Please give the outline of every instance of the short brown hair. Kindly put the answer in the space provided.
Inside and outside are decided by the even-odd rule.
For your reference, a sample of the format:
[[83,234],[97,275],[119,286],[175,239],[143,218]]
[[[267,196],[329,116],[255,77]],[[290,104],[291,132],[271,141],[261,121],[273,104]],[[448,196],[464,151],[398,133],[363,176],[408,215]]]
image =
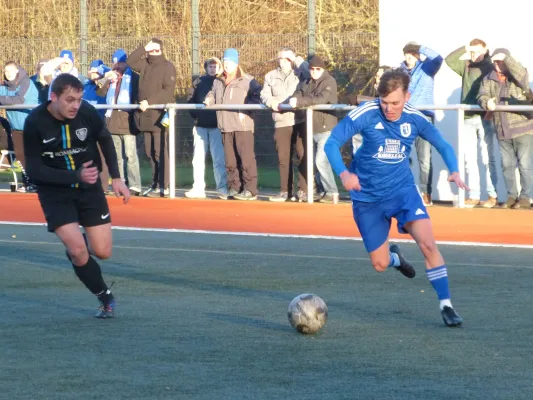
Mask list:
[[377,89],[377,94],[381,97],[385,97],[397,89],[400,88],[407,93],[410,81],[410,76],[406,72],[399,68],[384,72],[380,79],[379,85]]
[[483,40],[476,38],[470,42],[470,46],[474,46],[481,45],[482,47],[486,47],[486,43]]
[[57,97],[61,96],[61,94],[69,88],[69,87],[78,92],[84,90],[84,86],[78,78],[70,74],[66,73],[60,73],[54,80],[51,87],[51,92],[56,94]]

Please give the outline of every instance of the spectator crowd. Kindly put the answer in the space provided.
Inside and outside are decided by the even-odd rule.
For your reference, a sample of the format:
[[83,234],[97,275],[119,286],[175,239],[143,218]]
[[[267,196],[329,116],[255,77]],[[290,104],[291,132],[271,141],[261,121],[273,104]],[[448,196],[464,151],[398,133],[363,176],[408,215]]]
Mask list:
[[[434,104],[434,82],[444,63],[461,78],[461,104],[479,105],[483,111],[465,111],[463,135],[466,180],[470,189],[465,207],[530,208],[533,185],[533,112],[495,111],[497,105],[531,105],[533,100],[527,70],[505,47],[490,51],[483,40],[474,39],[444,57],[435,50],[415,42],[408,42],[399,53],[398,67],[410,75],[410,102],[414,107]],[[120,175],[135,196],[169,197],[169,175],[168,116],[164,110],[152,109],[151,104],[175,103],[176,67],[165,57],[163,41],[153,39],[129,54],[121,48],[111,54],[112,63],[108,66],[101,60],[91,61],[87,76],[82,76],[76,68],[73,53],[64,49],[56,59],[40,59],[32,76],[14,61],[6,62],[0,88],[0,105],[33,105],[48,101],[52,82],[60,74],[72,74],[84,84],[84,100],[92,104],[125,105],[139,104],[138,110],[100,109],[100,114],[112,135],[119,162]],[[280,192],[268,199],[275,202],[307,201],[306,120],[304,107],[339,103],[337,83],[320,56],[314,55],[306,60],[287,47],[278,51],[276,68],[266,74],[263,85],[242,68],[237,49],[227,48],[221,59],[214,57],[205,60],[203,75],[194,80],[186,102],[193,104],[218,105],[263,104],[271,109],[274,128],[273,137],[279,161]],[[252,111],[232,110],[190,110],[193,120],[193,187],[184,194],[188,198],[206,198],[205,170],[207,153],[211,155],[217,195],[220,199],[256,200],[258,195],[258,171],[255,153],[255,126]],[[338,120],[337,111],[315,111],[312,123],[315,166],[313,195],[316,201],[333,204],[339,193],[335,177],[323,148]],[[24,170],[23,128],[30,109],[9,109],[2,123],[3,137],[0,147],[12,149],[22,172],[22,191],[31,192],[37,190]],[[433,165],[431,144],[417,137],[415,145],[419,174],[418,187],[426,207],[432,205]],[[137,135],[143,135],[146,155],[151,165],[151,180],[143,191],[137,147]],[[343,103],[357,105],[377,97],[375,90],[383,73],[393,67],[379,66],[367,96],[349,95]],[[500,166],[507,193],[498,193],[498,171]],[[108,192],[109,177],[105,167],[100,176],[104,190]],[[354,153],[363,145],[360,135],[355,135],[351,144]],[[430,123],[435,123],[435,111],[424,109],[423,113]],[[293,172],[293,162],[297,163],[297,177]],[[501,158],[501,166],[496,163],[498,150]],[[487,182],[482,192],[481,181]]]

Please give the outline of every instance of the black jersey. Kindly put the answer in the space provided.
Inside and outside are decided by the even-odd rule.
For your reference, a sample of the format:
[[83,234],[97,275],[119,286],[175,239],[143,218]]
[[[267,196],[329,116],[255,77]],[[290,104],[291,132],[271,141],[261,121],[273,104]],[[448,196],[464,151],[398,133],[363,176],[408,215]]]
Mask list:
[[84,162],[92,161],[102,171],[102,164],[97,145],[99,144],[112,178],[119,178],[117,158],[111,135],[107,129],[102,119],[95,108],[83,100],[75,119],[58,120],[47,109],[49,102],[43,104],[33,110],[26,120],[23,133],[24,139],[24,149],[26,160],[26,169],[29,176],[37,185],[44,185],[68,187],[73,187],[80,183],[78,173]]

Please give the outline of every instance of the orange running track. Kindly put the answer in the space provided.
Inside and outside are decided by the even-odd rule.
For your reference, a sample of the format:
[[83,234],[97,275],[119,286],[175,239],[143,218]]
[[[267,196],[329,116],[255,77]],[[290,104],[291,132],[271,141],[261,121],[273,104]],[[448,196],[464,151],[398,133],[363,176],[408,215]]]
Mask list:
[[[121,199],[108,197],[111,210],[113,225],[128,227],[243,232],[348,237],[360,237],[353,220],[350,202],[336,205],[295,203],[275,203],[263,201],[244,202],[240,201],[174,199],[131,198],[130,202],[124,206]],[[533,210],[477,209],[455,209],[451,207],[434,206],[428,208],[434,227],[436,239],[440,241],[471,242],[479,242],[501,244],[518,244],[533,245]],[[36,194],[2,193],[0,197],[0,221],[19,222],[45,222]],[[409,239],[409,236],[398,234],[395,223],[392,225],[391,238]]]

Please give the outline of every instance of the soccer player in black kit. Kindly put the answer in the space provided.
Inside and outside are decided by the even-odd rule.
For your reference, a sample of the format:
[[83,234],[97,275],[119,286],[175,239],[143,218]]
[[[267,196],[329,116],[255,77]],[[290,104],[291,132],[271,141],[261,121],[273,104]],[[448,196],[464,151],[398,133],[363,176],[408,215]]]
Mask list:
[[[112,187],[117,197],[122,196],[126,204],[130,197],[129,190],[120,178],[116,154],[111,135],[94,107],[82,100],[83,92],[83,85],[77,78],[69,74],[61,74],[53,82],[49,101],[34,109],[27,119],[23,130],[24,144],[28,175],[35,181],[39,200],[47,222],[49,232],[54,232],[65,245],[67,256],[71,262],[78,278],[99,300],[100,306],[96,314],[98,318],[114,317],[115,298],[104,281],[99,265],[93,257],[104,259],[111,257],[112,247],[112,237],[110,213],[107,202],[99,177],[102,165],[97,146],[99,143],[112,179]],[[80,230],[80,225],[85,229],[85,236]]]

